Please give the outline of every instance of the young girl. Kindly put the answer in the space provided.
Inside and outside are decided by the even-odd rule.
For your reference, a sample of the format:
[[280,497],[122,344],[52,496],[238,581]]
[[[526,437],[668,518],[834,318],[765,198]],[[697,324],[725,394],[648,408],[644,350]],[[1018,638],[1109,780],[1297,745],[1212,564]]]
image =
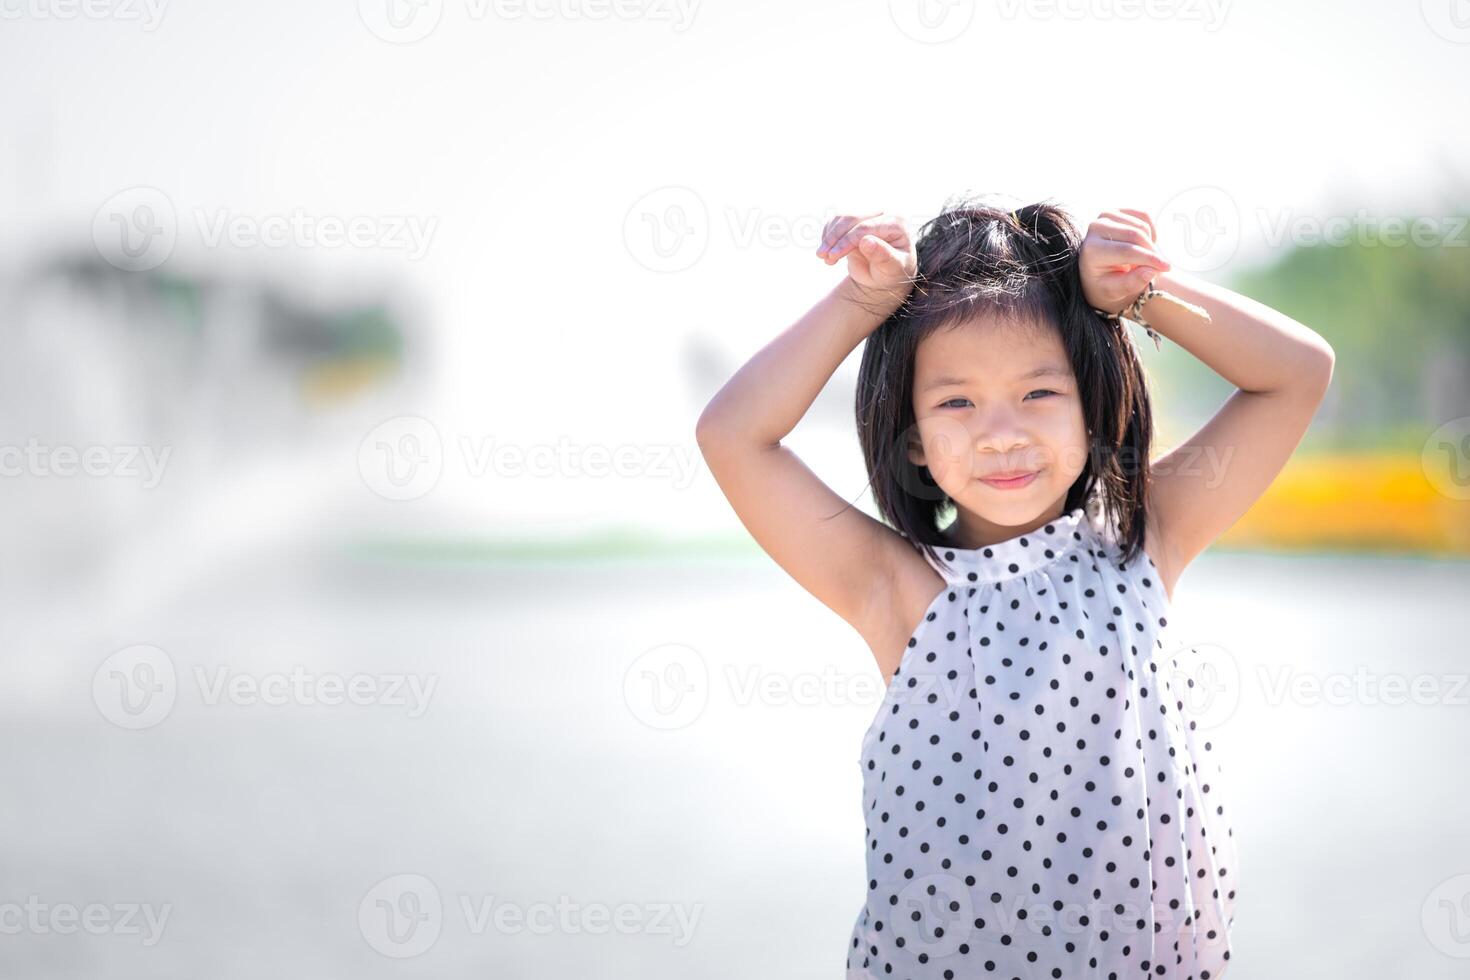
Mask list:
[[[847,949],[848,979],[973,977],[1219,980],[1230,957],[1238,865],[1215,760],[1171,683],[1178,643],[1167,628],[1172,595],[1183,569],[1257,500],[1297,446],[1331,379],[1334,354],[1322,337],[1288,317],[1222,288],[1170,271],[1147,213],[1126,209],[1102,213],[1081,237],[1065,213],[1048,202],[1011,210],[972,200],[953,203],[924,225],[915,245],[901,220],[888,214],[840,216],[827,225],[818,254],[829,265],[846,258],[847,276],[807,314],[754,355],[711,399],[696,432],[706,462],[746,528],[783,569],[862,634],[889,685],[861,746],[868,888]],[[846,504],[781,443],[846,356],[865,340],[856,399],[858,432],[881,522]],[[1151,404],[1137,348],[1120,314],[1190,351],[1238,388],[1190,440],[1151,462]]]

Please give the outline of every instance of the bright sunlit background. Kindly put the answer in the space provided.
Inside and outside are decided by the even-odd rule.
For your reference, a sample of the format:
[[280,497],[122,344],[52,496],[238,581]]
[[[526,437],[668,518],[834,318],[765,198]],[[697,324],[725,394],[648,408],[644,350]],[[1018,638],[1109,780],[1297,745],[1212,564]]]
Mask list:
[[[1470,372],[1470,5],[1464,0],[1333,5],[1275,0],[877,0],[862,3],[701,0],[340,0],[222,5],[191,0],[0,0],[0,640],[0,974],[21,977],[838,977],[865,889],[858,746],[883,690],[867,646],[753,545],[701,462],[693,424],[715,389],[843,275],[813,256],[822,226],[837,212],[889,210],[921,222],[960,191],[1059,201],[1083,224],[1105,207],[1149,210],[1173,264],[1277,307],[1327,337],[1338,354],[1333,387],[1298,455],[1259,504],[1182,577],[1176,600],[1213,672],[1199,723],[1217,727],[1241,860],[1232,980],[1294,976],[1451,978],[1470,970],[1470,793],[1461,774],[1470,721],[1464,606],[1470,575]],[[836,490],[872,512],[851,415],[855,352],[788,441]],[[1232,389],[1177,347],[1144,345],[1164,451],[1208,418]]]

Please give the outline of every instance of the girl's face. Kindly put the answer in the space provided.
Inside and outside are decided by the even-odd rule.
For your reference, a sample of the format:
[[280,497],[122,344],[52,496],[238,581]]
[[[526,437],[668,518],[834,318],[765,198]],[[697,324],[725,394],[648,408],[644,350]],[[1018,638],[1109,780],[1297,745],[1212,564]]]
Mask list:
[[[958,524],[970,536],[992,529],[1042,523],[1060,515],[1067,492],[1087,465],[1088,437],[1078,386],[1060,338],[1051,326],[1018,326],[987,318],[976,319],[930,334],[918,345],[912,397],[920,444],[909,446],[910,461],[928,467],[935,481],[959,506]],[[1034,474],[1026,482],[1008,486],[987,481],[990,477],[1017,472]]]

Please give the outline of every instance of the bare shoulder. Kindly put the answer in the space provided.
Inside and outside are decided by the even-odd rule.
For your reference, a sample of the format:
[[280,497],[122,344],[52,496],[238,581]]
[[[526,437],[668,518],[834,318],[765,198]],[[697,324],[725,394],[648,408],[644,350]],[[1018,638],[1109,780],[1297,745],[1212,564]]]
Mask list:
[[909,639],[918,628],[925,613],[946,587],[946,582],[907,538],[896,533],[885,537],[881,560],[886,573],[877,577],[878,584],[869,607],[870,614],[859,630],[870,648],[886,684],[900,664]]

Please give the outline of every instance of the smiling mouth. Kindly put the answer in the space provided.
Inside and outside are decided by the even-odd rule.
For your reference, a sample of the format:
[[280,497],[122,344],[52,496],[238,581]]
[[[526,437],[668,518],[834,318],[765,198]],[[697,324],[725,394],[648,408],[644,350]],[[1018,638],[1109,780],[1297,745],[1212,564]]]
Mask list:
[[1013,489],[1023,487],[1032,482],[1040,471],[1030,471],[1007,477],[982,477],[980,481],[999,489]]

